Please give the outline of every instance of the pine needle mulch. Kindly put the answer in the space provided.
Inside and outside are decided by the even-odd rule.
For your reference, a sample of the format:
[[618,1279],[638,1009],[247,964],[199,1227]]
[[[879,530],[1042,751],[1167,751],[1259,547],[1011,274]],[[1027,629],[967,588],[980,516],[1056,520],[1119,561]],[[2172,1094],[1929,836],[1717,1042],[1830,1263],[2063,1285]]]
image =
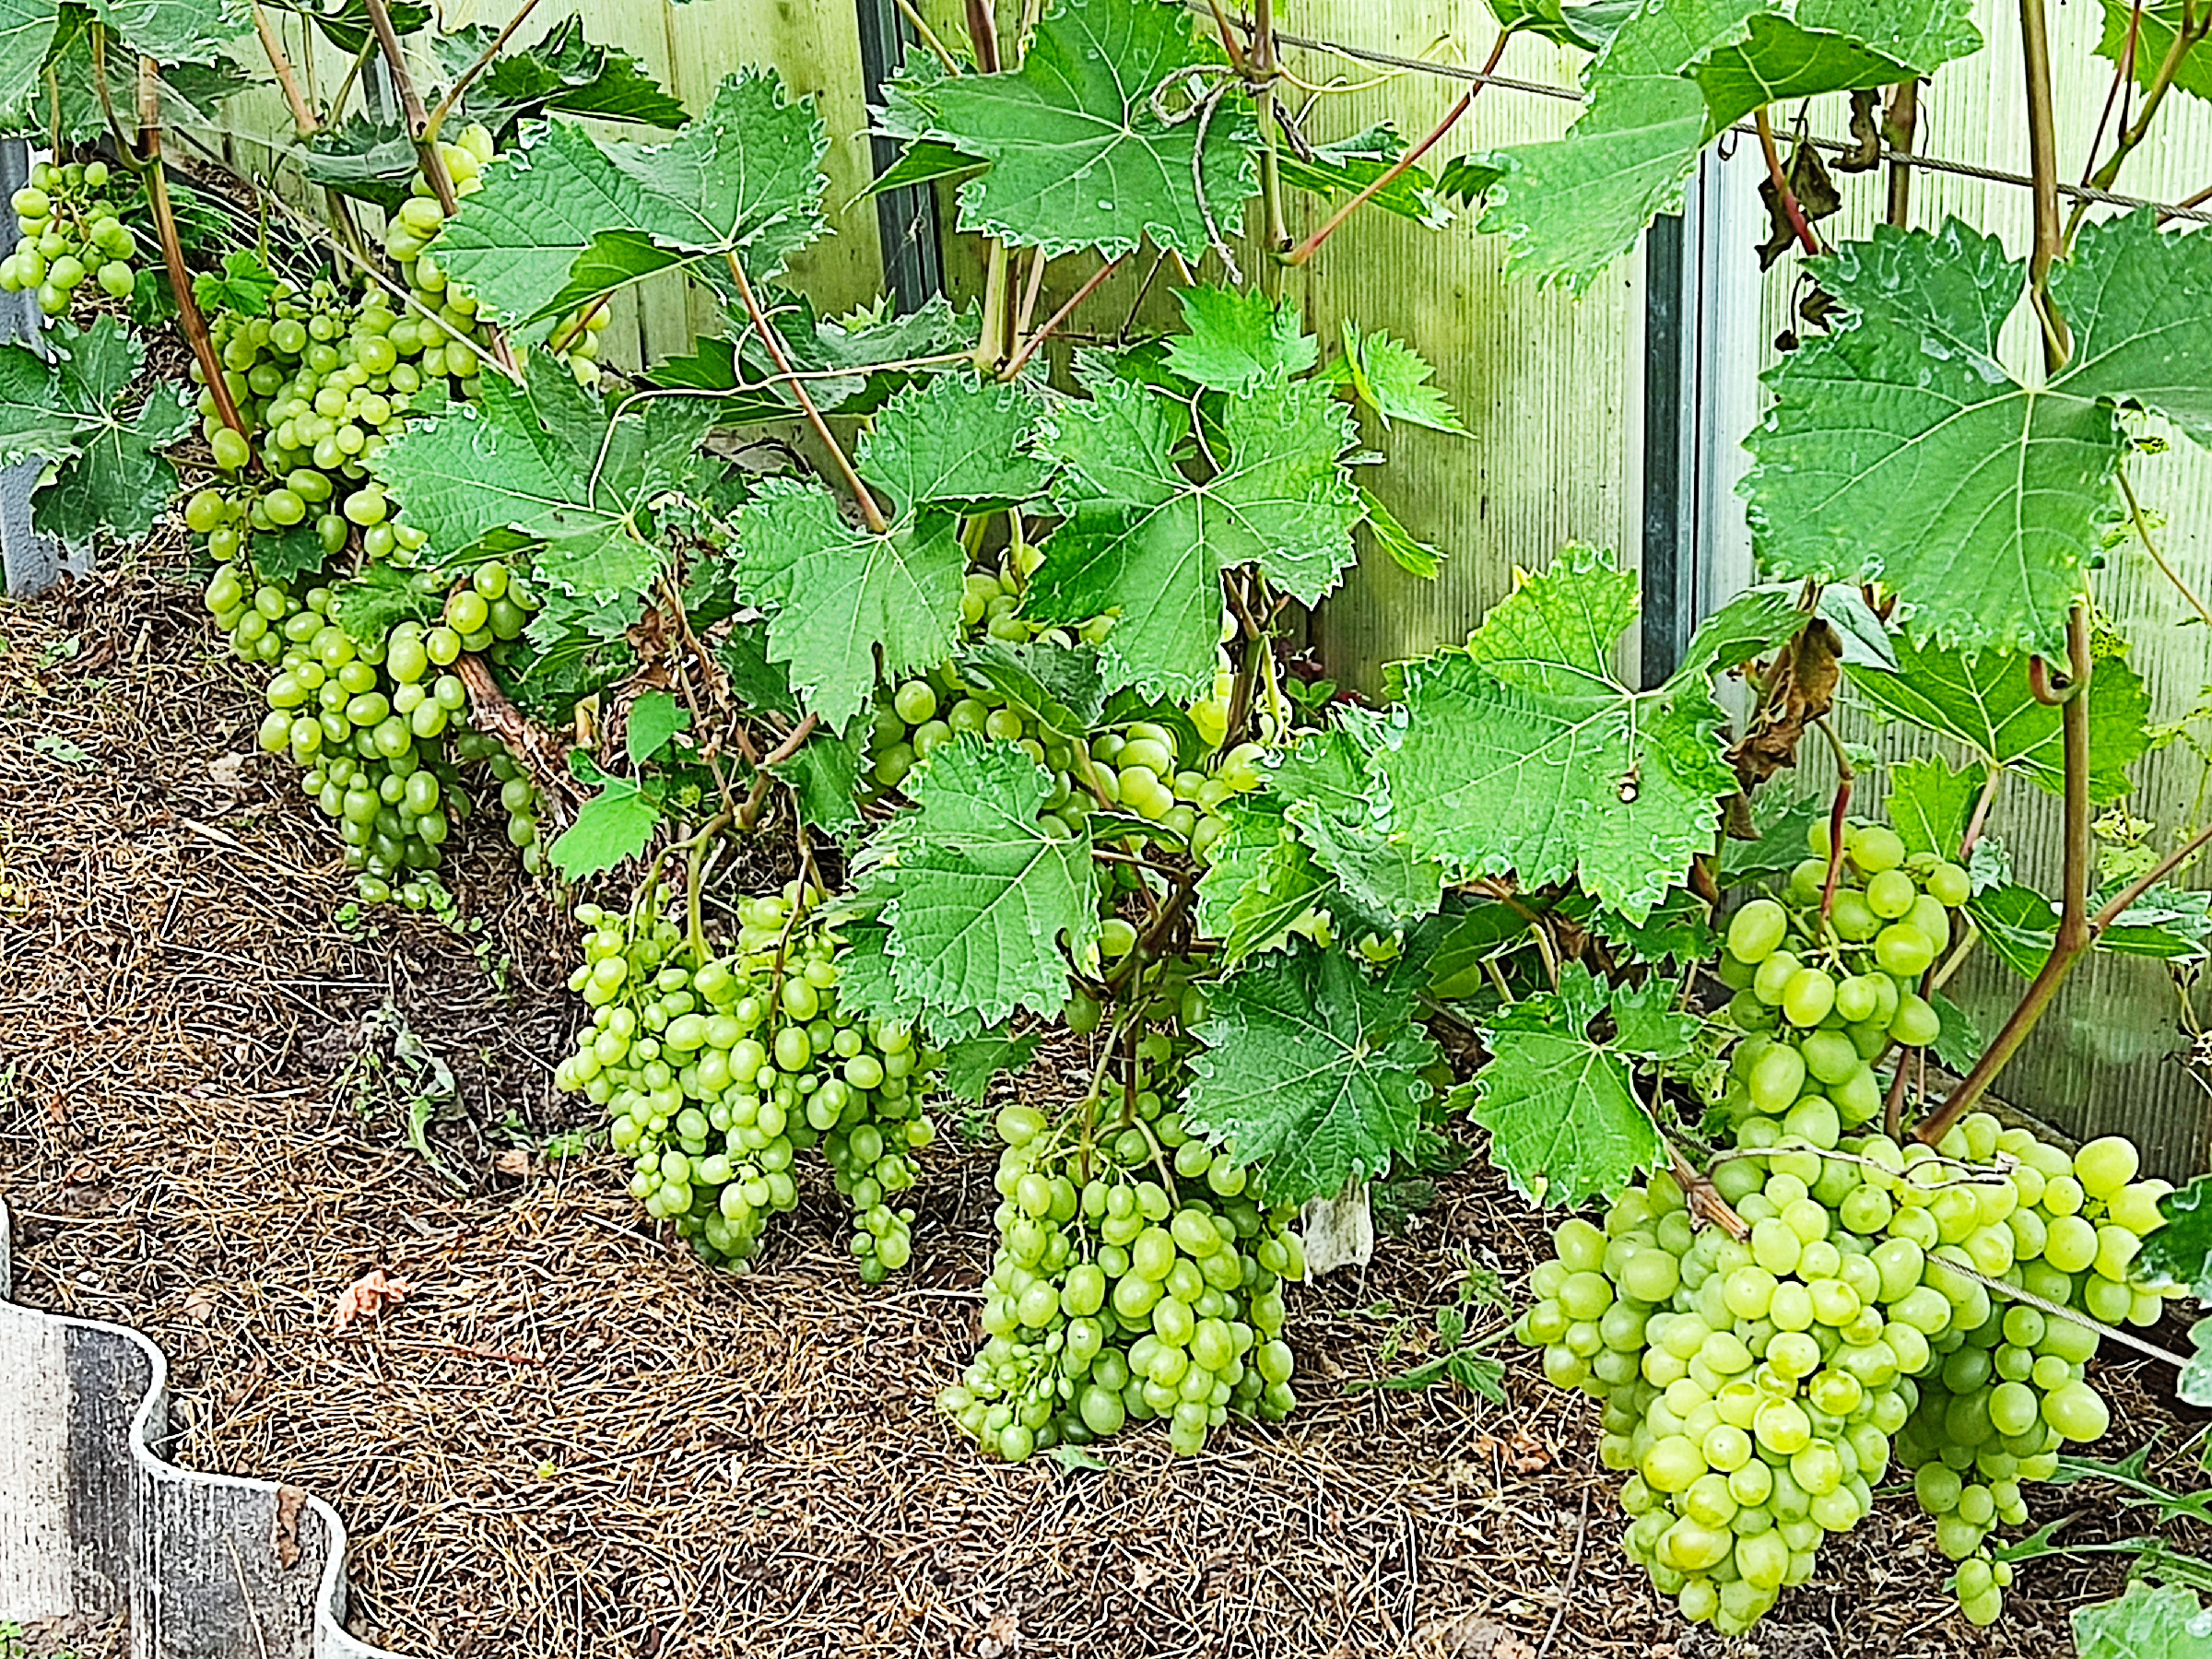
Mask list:
[[[1547,1389],[1532,1359],[1512,1351],[1502,1407],[1459,1388],[1347,1390],[1416,1362],[1467,1277],[1512,1288],[1542,1252],[1542,1229],[1479,1162],[1442,1182],[1438,1203],[1374,1261],[1299,1291],[1292,1309],[1302,1408],[1280,1429],[1223,1432],[1202,1459],[1174,1461],[1158,1433],[1134,1432],[1100,1451],[1103,1468],[985,1464],[932,1408],[971,1351],[994,1198],[981,1120],[945,1135],[928,1160],[913,1270],[880,1292],[858,1285],[825,1186],[780,1224],[761,1271],[737,1281],[703,1271],[645,1224],[608,1155],[548,1159],[544,1142],[583,1121],[549,1082],[577,1011],[561,988],[569,931],[553,903],[486,848],[460,859],[461,928],[427,917],[350,918],[333,841],[278,765],[253,754],[256,703],[203,622],[184,556],[173,547],[0,618],[0,1191],[16,1213],[18,1300],[146,1329],[171,1356],[176,1459],[300,1484],[335,1501],[351,1527],[357,1630],[422,1659],[947,1654],[1337,1659],[1454,1654],[1497,1659],[2049,1655],[2066,1652],[2065,1610],[2118,1588],[2124,1559],[2096,1555],[2029,1565],[1999,1630],[1967,1628],[1941,1586],[1947,1571],[1908,1498],[1893,1497],[1744,1643],[1683,1627],[1622,1559],[1592,1406]],[[2165,1378],[2124,1364],[2105,1370],[2128,1450],[2157,1428],[2182,1441]],[[2081,1542],[2144,1530],[2098,1487],[2041,1495]],[[412,1287],[401,1303],[334,1335],[340,1294],[377,1269]]]

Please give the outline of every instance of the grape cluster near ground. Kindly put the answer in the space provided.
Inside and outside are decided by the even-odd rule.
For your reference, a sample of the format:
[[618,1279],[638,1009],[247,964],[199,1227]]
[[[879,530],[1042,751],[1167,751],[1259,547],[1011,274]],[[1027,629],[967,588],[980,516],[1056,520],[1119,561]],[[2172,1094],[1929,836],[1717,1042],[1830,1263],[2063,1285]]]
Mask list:
[[[1933,1042],[1941,1019],[1924,994],[1972,885],[1959,865],[1907,850],[1888,826],[1856,824],[1838,850],[1820,821],[1780,899],[1752,898],[1731,919],[1718,976],[1735,991],[1721,1018],[1735,1037],[1716,1121],[1730,1136],[1710,1164],[1710,1190],[1735,1226],[1714,1225],[1667,1171],[1621,1194],[1598,1226],[1573,1218],[1557,1230],[1557,1256],[1535,1270],[1519,1336],[1543,1349],[1546,1377],[1603,1402],[1603,1461],[1624,1472],[1625,1548],[1688,1618],[1740,1634],[1813,1571],[1821,1539],[1857,1525],[1893,1460],[1911,1471],[1971,1620],[1994,1621],[2012,1571],[1983,1547],[1991,1528],[2028,1518],[2021,1483],[2050,1477],[2061,1445],[2100,1438],[2110,1414],[2083,1371],[2100,1341],[2090,1322],[2151,1324],[2162,1301],[2127,1276],[2143,1235],[2159,1225],[2165,1182],[2138,1182],[2136,1148],[2114,1136],[2069,1154],[1983,1113],[1969,1114],[1932,1146],[1879,1132],[1885,1097],[1873,1065]],[[2010,1287],[2062,1311],[2050,1313],[2004,1293]]]
[[[465,634],[455,624],[483,620],[497,603],[524,617],[504,566],[488,562],[445,602],[445,620],[429,629],[402,621],[379,641],[356,641],[334,616],[333,587],[320,582],[297,593],[293,583],[259,578],[245,550],[253,532],[238,534],[238,503],[211,489],[193,499],[187,519],[206,527],[210,547],[227,550],[204,594],[207,607],[241,658],[275,668],[263,690],[269,708],[258,733],[264,751],[288,756],[300,770],[300,788],[337,827],[362,900],[424,909],[430,898],[420,874],[436,869],[456,825],[478,809],[464,768],[481,766],[507,821],[509,839],[533,868],[538,859],[535,786],[497,739],[469,729],[467,688],[452,667],[477,629]],[[441,584],[427,580],[427,598]]]
[[32,168],[30,183],[14,193],[10,201],[20,232],[15,250],[0,259],[0,291],[33,293],[43,315],[60,318],[71,310],[73,297],[88,279],[112,300],[128,300],[135,285],[136,238],[123,218],[124,206],[110,192],[116,180],[106,162],[96,159],[87,162],[40,162]]
[[782,895],[743,900],[734,948],[716,952],[670,916],[618,914],[587,904],[577,912],[588,930],[571,984],[594,1011],[555,1083],[607,1109],[613,1146],[634,1164],[630,1190],[652,1218],[671,1221],[706,1262],[741,1271],[758,1252],[770,1218],[796,1205],[794,1157],[818,1146],[853,1216],[849,1246],[865,1281],[879,1282],[912,1259],[913,1210],[900,1198],[914,1183],[914,1154],[935,1136],[924,1105],[938,1057],[909,1030],[841,1008],[839,949],[832,934],[793,914],[822,898],[793,885]]
[[1278,1420],[1294,1407],[1291,1351],[1283,1340],[1284,1283],[1304,1277],[1303,1248],[1290,1227],[1295,1208],[1265,1204],[1248,1192],[1248,1171],[1191,1133],[1175,1107],[1188,1073],[1183,1000],[1199,993],[1165,987],[1087,1099],[1063,1114],[1017,1103],[999,1111],[994,1127],[1005,1145],[995,1179],[999,1243],[984,1289],[984,1347],[938,1405],[988,1453],[1016,1463],[1057,1444],[1086,1445],[1138,1420],[1166,1419],[1170,1446],[1183,1456],[1203,1451],[1208,1432],[1235,1417]]

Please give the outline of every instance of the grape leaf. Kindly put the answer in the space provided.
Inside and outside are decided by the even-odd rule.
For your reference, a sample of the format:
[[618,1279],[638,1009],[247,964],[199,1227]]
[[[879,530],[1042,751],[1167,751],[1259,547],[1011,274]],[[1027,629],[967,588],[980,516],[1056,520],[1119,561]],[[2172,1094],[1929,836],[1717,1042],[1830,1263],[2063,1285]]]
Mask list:
[[1806,626],[1807,615],[1798,605],[1794,588],[1771,583],[1741,592],[1698,624],[1677,668],[1675,677],[1706,677],[1767,657]]
[[[54,94],[58,94],[60,132],[65,143],[94,146],[112,137],[92,57],[91,15],[80,6],[62,5],[58,35],[53,30],[54,6],[51,4],[11,5],[0,0],[0,111],[4,111],[13,71],[7,65],[10,50],[33,51],[42,39],[53,41],[46,63],[53,76],[46,96],[40,98],[30,118],[42,133],[53,123]],[[160,89],[164,125],[209,135],[221,129],[226,100],[259,83],[229,56],[219,56],[206,64],[171,63],[161,66]],[[135,108],[139,63],[128,52],[113,50],[112,41],[103,47],[109,103],[120,112]]]
[[547,859],[571,882],[608,870],[644,851],[661,822],[661,812],[655,801],[633,782],[603,773],[577,750],[573,763],[586,781],[597,783],[599,790],[579,808],[573,822],[547,850]]
[[1957,770],[1939,758],[1931,757],[1897,763],[1888,770],[1886,810],[1892,826],[1903,841],[1907,853],[1932,853],[1946,860],[1955,860],[1959,853],[1967,822],[1990,774],[1980,765]]
[[1041,1036],[1033,1033],[1017,1038],[1001,1029],[947,1045],[938,1084],[946,1094],[977,1106],[984,1104],[991,1083],[1003,1072],[1024,1073],[1033,1061],[1041,1042]]
[[818,729],[793,755],[768,770],[792,787],[800,818],[826,834],[841,837],[860,827],[863,821],[857,800],[868,735],[865,729],[857,728],[841,736]]
[[1043,620],[1076,624],[1112,611],[1119,614],[1102,646],[1109,687],[1135,686],[1146,698],[1184,700],[1210,686],[1224,611],[1222,571],[1253,561],[1276,585],[1310,606],[1333,588],[1355,558],[1350,534],[1363,512],[1341,462],[1354,442],[1348,410],[1311,382],[1277,381],[1229,399],[1207,449],[1219,465],[1202,484],[1183,473],[1194,447],[1189,408],[1140,383],[1117,378],[1094,357],[1086,366],[1092,396],[1050,413],[1037,448],[1065,467],[1053,500],[1066,520],[1049,538],[1029,594],[1028,612]]
[[90,9],[134,54],[164,64],[210,63],[222,54],[222,48],[253,27],[250,11],[241,0],[86,0]]
[[113,317],[101,317],[81,332],[64,323],[53,324],[43,339],[53,355],[51,364],[26,345],[0,345],[0,465],[37,456],[57,469],[34,500],[36,528],[77,547],[103,535],[132,542],[148,532],[180,488],[174,468],[158,452],[184,436],[194,424],[192,407],[180,388],[156,380],[138,394],[145,347]]
[[320,570],[330,559],[312,523],[304,519],[299,524],[268,531],[249,531],[247,547],[255,574],[265,582],[290,582]]
[[1966,19],[1964,0],[1918,0],[1905,6],[1879,6],[1873,0],[1805,0],[1794,9],[1765,0],[1647,0],[1614,30],[1584,76],[1585,110],[1565,139],[1506,148],[1481,229],[1509,235],[1518,271],[1581,289],[1632,246],[1654,216],[1675,207],[1700,151],[1713,137],[1769,100],[1903,81],[1980,47],[1981,38]]
[[1752,840],[1726,839],[1722,845],[1719,878],[1724,888],[1759,877],[1787,873],[1808,855],[1808,829],[1816,821],[1827,821],[1828,806],[1814,800],[1791,800],[1762,790],[1753,803],[1753,824],[1758,835]]
[[1323,905],[1334,885],[1315,865],[1312,854],[1290,830],[1280,804],[1263,796],[1224,802],[1221,815],[1230,827],[1214,843],[1197,887],[1199,932],[1220,941],[1222,967],[1233,971],[1255,956],[1288,945],[1290,926]]
[[1698,1017],[1678,1012],[1675,1006],[1679,987],[1665,977],[1654,975],[1640,987],[1616,987],[1609,1002],[1616,1027],[1612,1046],[1622,1053],[1655,1061],[1676,1060],[1689,1053],[1701,1023]]
[[1194,383],[1229,392],[1241,392],[1255,382],[1303,372],[1318,361],[1319,343],[1305,332],[1296,302],[1273,300],[1262,292],[1210,286],[1176,290],[1187,332],[1169,338],[1166,356],[1170,367]]
[[1050,776],[1017,747],[963,734],[937,747],[909,773],[902,786],[914,804],[871,843],[863,890],[882,902],[892,979],[904,994],[916,1000],[932,1032],[944,1034],[942,1018],[971,1016],[995,1026],[1023,1008],[1048,1018],[1060,1013],[1068,994],[1068,956],[1081,960],[1094,949],[1100,930],[1097,881],[1088,832],[1056,833],[1038,820],[1053,786]]
[[1027,452],[1031,409],[1024,394],[1009,388],[950,376],[895,395],[877,415],[876,428],[858,446],[854,463],[865,479],[893,496],[897,514],[883,535],[849,524],[833,497],[818,485],[789,478],[767,478],[739,517],[735,580],[745,600],[770,613],[767,641],[771,658],[785,665],[804,706],[841,734],[865,704],[878,670],[892,677],[944,662],[957,643],[966,559],[953,509],[977,501],[1017,500],[1043,484],[1048,470]]
[[[373,49],[374,35],[364,0],[336,0],[324,6],[304,6],[300,8],[330,42],[350,57]],[[391,0],[386,8],[395,31],[403,40],[423,29],[431,19],[431,7],[412,0]]]
[[[468,116],[503,136],[520,121],[553,112],[671,128],[683,125],[688,117],[681,101],[663,90],[640,61],[625,51],[594,43],[585,37],[582,17],[571,14],[527,49],[505,48],[467,88],[464,106]],[[451,76],[463,74],[491,47],[499,32],[492,25],[473,24],[434,36],[432,45]]]
[[1342,324],[1343,355],[1332,362],[1323,378],[1350,388],[1359,401],[1373,410],[1386,429],[1395,420],[1450,434],[1464,434],[1465,429],[1441,391],[1428,383],[1436,371],[1414,349],[1383,331],[1363,336],[1348,319]]
[[1098,653],[1090,647],[1065,647],[1044,640],[1019,645],[987,638],[963,649],[955,660],[963,680],[998,694],[1016,712],[1035,724],[1046,736],[1070,743],[1088,734],[1102,712],[1103,688]]
[[655,690],[641,694],[631,705],[625,734],[626,750],[632,764],[642,765],[657,758],[677,735],[689,728],[691,722],[688,711],[681,707],[670,693]]
[[1363,522],[1375,540],[1403,570],[1418,577],[1431,581],[1439,575],[1446,555],[1439,548],[1419,541],[1370,490],[1359,486],[1356,493],[1365,512]]
[[[1894,641],[1899,665],[1895,674],[1852,665],[1845,670],[1852,684],[1879,712],[1960,742],[1986,765],[2015,771],[2053,794],[2064,793],[2062,712],[2032,696],[2026,656],[1986,651],[1971,656],[1957,649],[1921,645],[1900,637]],[[2124,798],[2133,787],[2125,772],[2147,750],[2150,702],[2140,677],[2123,656],[2097,661],[2089,686],[2091,800],[2102,806]]]
[[[2126,55],[2131,30],[2135,34],[2134,78],[2146,88],[2155,80],[2175,43],[2183,13],[2182,6],[2171,0],[2142,6],[2138,20],[2134,0],[2101,0],[2104,21],[2096,53],[2117,65]],[[2212,53],[2194,48],[2181,58],[2173,73],[2171,86],[2204,100],[2212,100]]]
[[[2131,907],[2096,939],[2097,949],[2173,963],[2205,960],[2208,937],[2212,939],[2211,893],[2154,888]],[[2059,912],[2051,900],[2032,888],[2011,883],[1975,893],[1966,907],[1995,956],[2023,977],[2031,978],[2041,971],[2054,940]]]
[[0,116],[7,119],[11,126],[28,115],[33,91],[39,88],[44,65],[56,38],[58,9],[53,0],[0,0]]
[[1704,960],[1717,953],[1720,938],[1711,924],[1711,909],[1688,888],[1671,888],[1643,919],[1637,922],[1594,902],[1586,894],[1570,893],[1558,901],[1558,912],[1578,923],[1613,948],[1618,958],[1630,962],[1663,963],[1674,968]]
[[1766,374],[1775,403],[1749,441],[1756,463],[1741,486],[1764,563],[1782,575],[1884,582],[1897,592],[1910,635],[1973,652],[1994,648],[2056,653],[2063,618],[2116,509],[2112,477],[2129,438],[2116,406],[2134,402],[2165,417],[2201,444],[2212,436],[2212,238],[2160,234],[2148,209],[2083,227],[2071,259],[2053,270],[2052,300],[2074,334],[2068,366],[2038,390],[2015,382],[1997,359],[1998,331],[2023,294],[2023,265],[2006,259],[2001,243],[1951,219],[1936,233],[1877,228],[1871,242],[1850,244],[1818,263],[1818,279],[1850,316]]
[[2188,1290],[2201,1300],[2212,1301],[2212,1174],[2201,1175],[2159,1200],[2159,1208],[2163,1224],[2147,1235],[2133,1265],[2136,1278],[2151,1289],[2181,1288]]
[[[2078,1659],[2212,1659],[2212,1626],[2194,1592],[2176,1584],[2156,1585],[2136,1580],[2115,1600],[2077,1607],[2070,1616]],[[2199,1397],[2184,1392],[2183,1397],[2201,1404]]]
[[1491,1058],[1452,1099],[1492,1135],[1491,1157],[1517,1191],[1533,1203],[1571,1207],[1622,1191],[1639,1173],[1659,1168],[1665,1158],[1660,1132],[1637,1095],[1629,1062],[1615,1047],[1591,1040],[1589,1025],[1606,1006],[1606,989],[1578,963],[1563,970],[1559,991],[1540,993],[1506,1007],[1485,1033]]
[[504,155],[484,169],[481,186],[441,229],[433,247],[450,276],[463,283],[496,320],[534,343],[548,337],[554,320],[584,302],[675,267],[696,267],[702,277],[720,281],[726,253],[735,253],[757,283],[779,275],[791,256],[822,234],[824,128],[810,102],[788,100],[782,80],[774,72],[749,70],[724,79],[708,111],[665,145],[601,145],[573,122],[553,120],[535,143]]
[[300,159],[309,180],[393,212],[410,196],[410,182],[420,161],[406,129],[395,120],[376,120],[357,112],[337,125],[318,130],[307,142]]
[[415,585],[406,572],[382,559],[366,563],[359,574],[333,585],[330,615],[353,641],[381,641],[400,622],[409,620],[429,624],[441,616],[445,600],[441,592],[425,593]]
[[1940,1064],[1962,1077],[1969,1073],[1986,1049],[1986,1041],[1969,1014],[1940,991],[1931,991],[1928,1000],[1939,1018],[1939,1029],[1930,1047]]
[[1406,844],[1463,876],[1515,874],[1524,888],[1573,879],[1598,900],[1640,924],[1712,840],[1721,800],[1735,791],[1735,777],[1719,757],[1719,715],[1703,686],[1675,684],[1643,694],[1622,686],[1608,665],[1615,645],[1636,618],[1635,577],[1593,548],[1574,547],[1493,609],[1467,645],[1394,670],[1406,705],[1406,731],[1376,758]]
[[1600,52],[1638,8],[1638,0],[1590,0],[1587,4],[1570,5],[1561,0],[1487,0],[1491,12],[1502,29],[1534,34],[1555,43],[1591,53]]
[[1405,959],[1419,962],[1428,993],[1442,1000],[1456,1001],[1480,995],[1491,987],[1486,965],[1531,946],[1531,921],[1523,912],[1500,901],[1474,903],[1460,909],[1448,908],[1455,901],[1447,899],[1447,907],[1439,916],[1425,919],[1406,933]]
[[1324,730],[1307,735],[1276,759],[1270,770],[1270,789],[1284,805],[1287,822],[1337,885],[1344,904],[1338,909],[1369,929],[1385,935],[1438,909],[1443,883],[1442,867],[1393,838],[1394,824],[1387,788],[1373,771],[1373,757],[1385,738],[1380,724],[1347,708]]
[[1419,1074],[1439,1058],[1435,1044],[1411,1017],[1413,1008],[1342,953],[1308,944],[1220,980],[1209,993],[1207,1018],[1194,1030],[1205,1047],[1192,1060],[1193,1078],[1183,1105],[1187,1123],[1251,1168],[1261,1191],[1274,1203],[1297,1203],[1342,1192],[1350,1182],[1380,1176],[1414,1146],[1431,1089]]
[[1430,173],[1417,164],[1394,172],[1406,143],[1387,121],[1347,138],[1313,145],[1311,153],[1301,156],[1286,148],[1277,160],[1283,183],[1326,198],[1349,197],[1382,182],[1364,204],[1436,229],[1451,222],[1453,213]]
[[985,1028],[972,1014],[955,1015],[939,1008],[925,1022],[923,1002],[901,990],[893,978],[888,928],[877,920],[865,919],[843,923],[840,929],[846,942],[838,990],[841,1008],[912,1029],[925,1029],[935,1041],[944,1046],[979,1037]]
[[1183,70],[1221,64],[1218,52],[1195,38],[1188,13],[1168,0],[1065,0],[1040,21],[1020,67],[997,74],[907,79],[900,137],[938,142],[990,165],[958,189],[959,229],[997,237],[1014,247],[1041,247],[1049,257],[1088,248],[1110,259],[1129,253],[1144,239],[1195,263],[1218,241],[1207,219],[1232,235],[1258,186],[1255,126],[1247,100],[1227,97],[1209,115],[1162,123],[1153,95],[1172,89]]
[[224,254],[222,274],[202,273],[194,279],[194,297],[204,311],[229,311],[250,317],[266,317],[279,281],[253,250],[236,250]]
[[541,355],[532,358],[525,387],[488,373],[476,403],[456,403],[408,425],[374,457],[371,469],[405,505],[404,520],[426,532],[431,551],[448,561],[502,532],[543,544],[535,564],[550,601],[539,619],[549,627],[569,621],[598,638],[618,637],[636,618],[640,598],[661,574],[666,559],[653,535],[650,509],[654,499],[687,481],[713,417],[712,407],[665,397],[608,413],[554,360]]

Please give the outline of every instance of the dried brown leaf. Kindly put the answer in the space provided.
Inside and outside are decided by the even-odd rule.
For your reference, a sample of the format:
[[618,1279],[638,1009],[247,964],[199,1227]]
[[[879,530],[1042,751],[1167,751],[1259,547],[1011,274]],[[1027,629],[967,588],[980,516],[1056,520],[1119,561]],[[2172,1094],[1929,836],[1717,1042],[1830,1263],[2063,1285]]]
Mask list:
[[345,1335],[359,1319],[378,1317],[387,1308],[401,1302],[416,1287],[410,1280],[388,1277],[381,1268],[372,1270],[353,1282],[339,1297],[334,1312],[332,1335]]

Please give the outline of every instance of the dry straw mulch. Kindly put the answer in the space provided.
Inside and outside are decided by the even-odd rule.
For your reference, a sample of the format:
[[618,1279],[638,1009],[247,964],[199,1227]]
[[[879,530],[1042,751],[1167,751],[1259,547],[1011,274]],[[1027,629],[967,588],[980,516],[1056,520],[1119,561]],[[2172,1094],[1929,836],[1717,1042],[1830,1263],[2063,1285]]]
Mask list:
[[[824,1191],[782,1224],[762,1272],[739,1281],[706,1273],[646,1229],[608,1158],[549,1161],[535,1147],[577,1119],[548,1081],[575,1012],[559,989],[567,925],[496,856],[466,853],[454,881],[475,931],[414,917],[339,924],[348,890],[328,837],[277,765],[252,754],[256,709],[240,674],[214,655],[181,554],[171,549],[0,619],[0,1192],[17,1210],[19,1300],[146,1328],[174,1359],[174,1455],[189,1464],[295,1481],[335,1501],[356,1535],[352,1578],[361,1634],[422,1656],[965,1655],[1483,1656],[2046,1655],[2065,1651],[2065,1608],[2117,1586],[2117,1558],[2030,1567],[2000,1631],[1965,1628],[1940,1587],[1946,1572],[1909,1500],[1891,1500],[1745,1644],[1684,1629],[1623,1562],[1588,1404],[1561,1398],[1516,1354],[1503,1408],[1459,1390],[1347,1392],[1407,1359],[1469,1269],[1512,1284],[1541,1252],[1541,1229],[1479,1165],[1446,1181],[1439,1204],[1362,1274],[1340,1274],[1299,1294],[1293,1314],[1305,1406],[1279,1430],[1225,1432],[1203,1458],[1180,1463],[1143,1431],[1103,1449],[1104,1469],[987,1465],[937,1419],[930,1401],[969,1354],[990,1237],[989,1151],[975,1135],[949,1133],[931,1158],[913,1273],[881,1293],[856,1283]],[[404,1302],[333,1335],[340,1294],[374,1269],[411,1283]],[[2159,1376],[2107,1371],[2132,1435],[2174,1420]],[[2085,1539],[2135,1529],[2108,1500],[2082,1488],[2041,1499]],[[451,1071],[454,1096],[423,1129],[437,1168],[408,1146],[409,1108],[437,1067]]]

